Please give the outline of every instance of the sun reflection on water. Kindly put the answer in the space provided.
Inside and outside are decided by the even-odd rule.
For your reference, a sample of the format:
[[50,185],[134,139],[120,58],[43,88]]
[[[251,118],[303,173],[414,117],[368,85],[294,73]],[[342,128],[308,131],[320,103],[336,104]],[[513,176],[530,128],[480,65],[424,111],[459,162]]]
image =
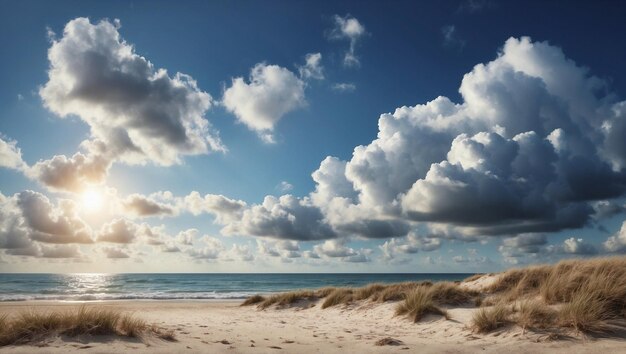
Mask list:
[[113,284],[113,275],[104,273],[74,273],[65,275],[66,279],[67,292],[71,297],[72,301],[90,301],[102,299],[104,295],[110,294],[115,287]]

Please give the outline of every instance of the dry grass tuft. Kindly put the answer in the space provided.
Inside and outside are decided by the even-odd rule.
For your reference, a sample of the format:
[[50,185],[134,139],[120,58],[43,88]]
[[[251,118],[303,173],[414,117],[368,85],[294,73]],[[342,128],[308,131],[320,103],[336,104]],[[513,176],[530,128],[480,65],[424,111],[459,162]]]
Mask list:
[[249,306],[255,304],[257,304],[266,300],[267,299],[263,296],[256,294],[258,295],[254,295],[246,299],[240,306]]
[[439,282],[427,288],[431,295],[433,300],[440,305],[460,305],[472,302],[479,294],[478,292],[471,290],[467,290],[462,288],[457,284],[449,282]]
[[536,300],[525,300],[519,304],[516,315],[516,323],[525,330],[530,328],[545,329],[553,327],[558,314],[557,311]]
[[[41,313],[30,311],[24,312],[12,318],[5,315],[0,318],[0,346],[23,344],[39,341],[48,337],[56,335],[76,336],[83,335],[111,335],[127,337],[140,338],[147,334],[154,334],[161,339],[164,332],[157,327],[147,325],[145,321],[135,318],[131,315],[121,313],[117,311],[101,308],[87,307],[83,306],[74,311]],[[173,332],[168,335],[173,340]]]
[[430,314],[440,315],[448,318],[447,312],[437,306],[433,300],[433,293],[426,287],[418,287],[407,294],[404,301],[397,305],[395,315],[405,315],[410,318],[415,322],[420,321],[425,315]]
[[316,300],[319,298],[314,291],[306,290],[300,290],[286,293],[282,293],[273,295],[258,304],[259,309],[264,309],[270,306],[275,305],[280,307],[290,305],[303,300]]
[[349,288],[337,288],[327,296],[321,307],[323,309],[341,304],[348,304],[354,300],[354,290]]
[[479,333],[487,333],[511,323],[510,316],[512,312],[512,308],[502,303],[500,303],[490,308],[480,308],[479,310],[475,311],[472,320],[472,326],[473,330]]
[[379,293],[385,290],[388,286],[383,284],[375,283],[374,283],[361,288],[355,289],[354,294],[354,300],[363,300],[368,299],[374,295]]

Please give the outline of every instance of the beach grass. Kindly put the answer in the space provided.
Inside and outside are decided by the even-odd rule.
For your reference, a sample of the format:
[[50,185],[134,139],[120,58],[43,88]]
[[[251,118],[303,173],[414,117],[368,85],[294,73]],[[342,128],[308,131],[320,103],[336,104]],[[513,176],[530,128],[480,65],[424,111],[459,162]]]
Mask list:
[[74,311],[38,312],[31,310],[22,312],[12,317],[5,315],[0,316],[0,346],[24,344],[36,342],[54,336],[60,335],[72,337],[87,335],[94,335],[115,336],[141,339],[148,335],[152,335],[163,340],[174,341],[175,337],[173,333],[154,325],[149,325],[144,321],[129,314],[125,314],[121,312],[104,308],[82,306]]
[[[601,258],[565,260],[553,265],[539,265],[510,270],[496,274],[477,274],[466,279],[462,282],[407,282],[391,284],[376,283],[357,288],[342,288],[328,287],[316,290],[297,291],[273,295],[266,298],[259,295],[245,300],[244,305],[258,304],[259,308],[264,309],[273,305],[288,306],[301,300],[321,301],[321,309],[363,301],[379,302],[399,302],[395,310],[397,315],[404,315],[418,322],[426,313],[447,316],[449,307],[467,306],[475,308],[470,326],[477,333],[487,333],[507,325],[516,325],[525,330],[547,330],[558,331],[570,329],[587,334],[607,334],[626,329],[626,257],[606,257]],[[480,285],[483,278],[494,280]]]
[[447,312],[436,305],[433,296],[433,292],[428,287],[422,286],[414,289],[405,295],[405,299],[396,306],[395,315],[405,315],[415,322],[420,321],[424,316],[429,314],[440,315],[448,318]]
[[479,333],[488,333],[504,326],[512,322],[510,318],[512,312],[511,308],[503,303],[499,303],[489,308],[481,308],[474,312],[472,319],[472,329]]

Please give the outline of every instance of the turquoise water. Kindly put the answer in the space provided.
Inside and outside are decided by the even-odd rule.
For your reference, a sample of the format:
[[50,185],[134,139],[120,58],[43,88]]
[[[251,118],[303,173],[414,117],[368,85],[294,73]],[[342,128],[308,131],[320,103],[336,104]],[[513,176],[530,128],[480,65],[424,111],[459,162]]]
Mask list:
[[172,299],[240,299],[259,293],[269,293],[300,289],[312,289],[327,286],[359,286],[375,282],[395,282],[428,280],[437,281],[452,281],[461,280],[472,274],[383,274],[379,273],[371,274],[220,274],[90,274],[0,274],[0,301],[47,300],[78,301],[141,299],[165,300]]

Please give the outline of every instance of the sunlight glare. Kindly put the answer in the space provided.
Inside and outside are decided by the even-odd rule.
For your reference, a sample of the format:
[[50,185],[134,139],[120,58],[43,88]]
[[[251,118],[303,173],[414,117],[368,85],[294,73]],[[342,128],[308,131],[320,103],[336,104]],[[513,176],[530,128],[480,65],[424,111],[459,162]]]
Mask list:
[[102,194],[98,191],[90,189],[82,193],[82,204],[86,210],[91,212],[100,210],[103,204],[103,198]]

